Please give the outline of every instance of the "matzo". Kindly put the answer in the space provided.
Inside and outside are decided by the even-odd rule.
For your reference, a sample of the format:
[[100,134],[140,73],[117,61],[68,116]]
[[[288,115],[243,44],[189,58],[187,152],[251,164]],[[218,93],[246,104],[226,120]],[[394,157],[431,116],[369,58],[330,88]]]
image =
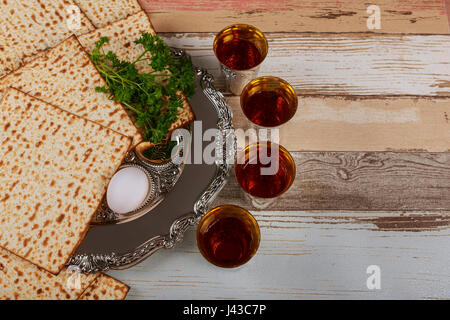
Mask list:
[[123,283],[111,277],[104,274],[101,274],[83,293],[78,300],[122,300],[126,297],[129,290],[129,287]]
[[109,99],[107,95],[95,91],[95,87],[104,85],[103,79],[76,38],[72,36],[56,47],[47,51],[41,56],[23,66],[0,80],[0,93],[9,87],[14,87],[29,94],[68,111],[112,129],[123,134],[134,138],[134,145],[141,141],[142,137],[124,109],[118,102]]
[[[40,53],[44,50],[55,46],[73,34],[79,35],[86,33],[95,29],[86,16],[80,10],[74,11],[79,8],[70,0],[29,0],[25,1],[11,0],[2,0],[0,3],[0,48],[3,48],[2,53],[6,56],[0,61],[7,60],[8,66],[0,70],[0,77],[11,71],[15,70],[21,65]],[[79,16],[79,20],[72,19],[77,15]]]
[[53,273],[58,273],[85,236],[91,219],[105,192],[110,179],[121,163],[130,145],[130,138],[32,97],[15,89],[9,87],[0,104],[0,246],[21,257]]
[[[109,42],[104,45],[105,52],[112,51],[116,54],[119,59],[129,61],[134,61],[143,53],[144,49],[141,44],[137,45],[132,42],[139,38],[143,32],[156,34],[147,15],[142,11],[125,19],[115,22],[108,26],[78,37],[80,42],[87,52],[91,53],[95,46],[95,44],[100,38],[105,36],[109,38]],[[170,130],[171,131],[193,121],[194,119],[194,114],[188,101],[184,94],[181,94],[183,101],[183,107],[179,109],[178,120],[171,125]],[[149,72],[151,69],[147,61],[142,61],[136,65],[139,72]],[[150,53],[147,58],[151,58]]]
[[96,1],[88,0],[74,0],[75,2],[81,9],[94,25],[97,29],[105,26],[111,23],[127,17],[142,10],[137,0],[94,0]]
[[0,300],[74,300],[79,298],[81,294],[96,282],[96,278],[101,274],[92,274],[88,275],[69,271],[65,269],[56,276],[3,249],[0,249]]

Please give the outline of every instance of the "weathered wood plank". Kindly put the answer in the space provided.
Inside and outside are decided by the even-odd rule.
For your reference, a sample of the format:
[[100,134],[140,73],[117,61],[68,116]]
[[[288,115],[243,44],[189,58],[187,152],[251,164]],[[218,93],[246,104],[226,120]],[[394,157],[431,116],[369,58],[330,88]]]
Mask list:
[[[397,229],[395,220],[419,219],[432,221],[439,219],[435,214],[419,213],[412,214],[372,213],[354,213],[342,212],[320,213],[290,212],[253,212],[261,228],[261,244],[258,253],[248,264],[238,269],[227,270],[215,267],[202,258],[196,246],[194,229],[188,230],[183,241],[172,250],[160,251],[142,263],[128,270],[109,273],[132,287],[127,299],[299,299],[450,299],[450,276],[447,269],[450,263],[449,244],[450,229],[424,226],[416,229]],[[369,290],[366,285],[368,276],[366,272],[368,265],[378,265],[381,271],[381,290]],[[448,225],[450,217],[447,213],[440,216]],[[393,227],[379,227],[380,221]]]
[[[417,95],[450,96],[450,64],[448,60],[450,53],[450,35],[397,35],[362,33],[337,34],[333,33],[268,33],[267,37],[269,41],[269,54],[261,66],[260,75],[272,75],[281,77],[293,85],[298,94],[355,95]],[[220,73],[219,64],[213,53],[212,46],[215,34],[211,33],[188,33],[184,34],[161,34],[169,45],[185,49],[192,55],[194,64],[207,68],[215,76],[218,88],[224,89],[224,80]]]
[[[296,164],[296,178],[291,188],[277,200],[269,210],[343,210],[366,211],[428,211],[433,212],[450,211],[450,153],[401,153],[385,152],[381,153],[365,152],[293,152],[293,156]],[[214,205],[225,204],[234,204],[249,208],[251,207],[235,178],[234,171],[231,171],[228,183],[215,201]],[[448,219],[444,224],[449,225]]]
[[[149,15],[155,28],[159,32],[216,32],[227,25],[235,23],[249,23],[257,26],[265,32],[309,32],[361,32],[370,31],[392,33],[448,33],[447,17],[443,0],[408,0],[404,1],[378,0],[374,3],[360,0],[304,0],[300,1],[292,0],[273,1],[269,0],[203,0],[199,1],[177,0],[140,0],[141,5]],[[381,14],[381,28],[377,30],[368,30],[367,21],[369,15],[366,10],[371,3],[379,6]]]
[[[280,127],[280,143],[290,151],[397,151],[450,152],[450,98],[423,97],[419,98],[403,97],[389,97],[379,98],[375,97],[325,96],[298,96],[299,106],[296,114],[290,121]],[[233,111],[233,120],[235,128],[249,128],[250,124],[241,109],[239,97],[226,97]]]
[[445,4],[444,5],[446,9],[447,14],[447,18],[449,25],[449,32],[450,30],[450,0],[445,0]]

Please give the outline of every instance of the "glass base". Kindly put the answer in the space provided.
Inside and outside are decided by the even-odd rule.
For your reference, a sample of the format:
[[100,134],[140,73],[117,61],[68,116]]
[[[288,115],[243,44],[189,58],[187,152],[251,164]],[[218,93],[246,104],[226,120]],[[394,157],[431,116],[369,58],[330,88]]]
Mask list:
[[228,91],[235,95],[240,96],[245,86],[252,80],[257,77],[259,70],[260,66],[247,70],[233,70],[222,64],[221,65],[221,71],[225,77],[226,83],[227,92]]
[[251,203],[254,208],[259,209],[266,209],[269,207],[275,202],[276,198],[265,198],[255,197],[249,194],[244,192],[245,196],[246,199]]

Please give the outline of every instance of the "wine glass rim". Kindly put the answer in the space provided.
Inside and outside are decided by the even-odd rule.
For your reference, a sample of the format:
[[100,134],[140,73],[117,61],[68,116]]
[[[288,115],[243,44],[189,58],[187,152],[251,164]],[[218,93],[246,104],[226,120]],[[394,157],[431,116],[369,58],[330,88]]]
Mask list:
[[236,23],[237,24],[232,24],[227,26],[222,29],[217,33],[215,39],[228,29],[235,28],[244,27],[249,29],[253,29],[267,42],[267,40],[263,32],[258,28],[253,25],[249,24],[245,24],[241,23],[242,24]]
[[253,215],[246,209],[240,206],[231,204],[226,204],[222,205],[219,205],[211,209],[206,213],[203,215],[199,223],[199,227],[201,223],[205,223],[205,221],[207,218],[207,216],[211,215],[218,210],[224,208],[231,208],[238,209],[238,212],[242,213],[239,215],[243,216],[247,216],[252,218],[258,227],[259,227],[257,222]]
[[[252,80],[246,84],[241,93],[240,98],[240,103],[241,109],[244,114],[249,121],[254,124],[260,127],[275,128],[283,125],[292,119],[295,115],[297,111],[298,107],[298,98],[294,88],[290,83],[283,79],[276,76],[261,76]],[[267,83],[272,82],[279,84],[282,84],[281,89],[289,96],[288,99],[289,106],[291,113],[288,119],[281,123],[277,125],[273,126],[261,125],[253,121],[246,115],[244,110],[245,102],[251,96],[256,93],[250,94],[249,93],[252,87],[256,86],[262,83]],[[257,92],[261,92],[259,89]]]
[[232,28],[246,28],[251,30],[260,37],[260,38],[264,43],[264,51],[260,53],[262,56],[260,62],[255,65],[252,68],[243,70],[234,70],[237,71],[246,71],[255,70],[260,66],[267,56],[269,50],[269,46],[268,41],[264,34],[261,30],[254,26],[249,24],[233,24],[224,28],[217,33],[214,39],[213,46],[213,48],[214,54],[221,64],[223,64],[218,57],[217,52],[217,43],[218,41],[225,31]]
[[[200,252],[204,258],[212,264],[218,267],[228,269],[236,268],[246,264],[252,259],[258,250],[260,245],[261,237],[261,233],[259,225],[255,217],[247,210],[239,206],[235,205],[219,205],[209,210],[206,214],[205,213],[198,224],[196,234],[196,238],[197,246]],[[210,216],[220,212],[217,211],[222,208],[230,208],[239,209],[233,212],[235,218],[242,222],[243,221],[248,221],[252,226],[250,232],[252,235],[252,240],[254,241],[250,246],[251,250],[251,254],[244,260],[238,264],[229,266],[221,264],[210,257],[204,252],[204,248],[200,244],[204,237],[200,233],[200,231]],[[221,217],[218,217],[217,221],[221,219]]]
[[[281,144],[270,141],[256,141],[258,142],[251,143],[245,146],[243,150],[238,152],[236,156],[234,168],[235,174],[236,176],[236,165],[238,160],[239,154],[245,158],[245,154],[248,152],[251,147],[258,147],[263,144],[277,145],[279,149],[280,149],[293,165],[292,167],[293,171],[293,176],[295,177],[291,180],[289,185],[284,191],[272,198],[276,198],[282,195],[289,190],[293,183],[295,179],[296,173],[296,168],[295,161],[290,152],[284,147]],[[256,198],[262,198],[250,194],[243,189],[242,189],[244,192]]]

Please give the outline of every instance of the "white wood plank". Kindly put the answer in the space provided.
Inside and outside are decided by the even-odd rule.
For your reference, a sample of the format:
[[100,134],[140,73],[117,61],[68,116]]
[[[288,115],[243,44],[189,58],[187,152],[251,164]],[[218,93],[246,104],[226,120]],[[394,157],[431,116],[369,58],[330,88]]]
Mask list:
[[[298,96],[299,103],[297,112],[292,119],[279,128],[280,143],[290,151],[391,151],[450,152],[450,99],[446,97],[411,97],[397,96],[393,97],[333,96]],[[239,96],[230,96],[226,98],[233,112],[233,123],[236,128],[248,129],[252,126],[242,111]]]
[[[266,33],[270,47],[268,56],[261,66],[260,75],[271,75],[280,77],[291,83],[299,94],[320,94],[335,95],[340,94],[363,95],[419,95],[450,96],[450,64],[448,60],[450,53],[450,35],[412,35],[356,33]],[[215,33],[199,33],[169,34],[161,34],[169,45],[185,49],[192,55],[194,63],[209,70],[215,76],[218,88],[224,89],[224,82],[219,71],[219,64],[213,53],[212,47]]]
[[[394,231],[401,220],[417,219],[427,219],[428,213],[400,215],[394,220],[392,213],[352,213],[342,212],[320,213],[290,212],[256,212],[255,216],[261,226],[262,240],[258,254],[246,265],[237,269],[220,269],[208,263],[199,253],[195,243],[195,230],[188,231],[183,242],[171,250],[160,251],[139,265],[127,270],[108,272],[132,287],[128,299],[323,299],[386,299],[450,299],[449,248],[450,229],[440,226],[399,231]],[[367,275],[366,270],[369,265],[378,265],[381,269],[381,290],[369,290],[366,285]],[[443,213],[441,219],[448,219],[450,213]],[[429,219],[436,219],[436,214],[430,214]]]

